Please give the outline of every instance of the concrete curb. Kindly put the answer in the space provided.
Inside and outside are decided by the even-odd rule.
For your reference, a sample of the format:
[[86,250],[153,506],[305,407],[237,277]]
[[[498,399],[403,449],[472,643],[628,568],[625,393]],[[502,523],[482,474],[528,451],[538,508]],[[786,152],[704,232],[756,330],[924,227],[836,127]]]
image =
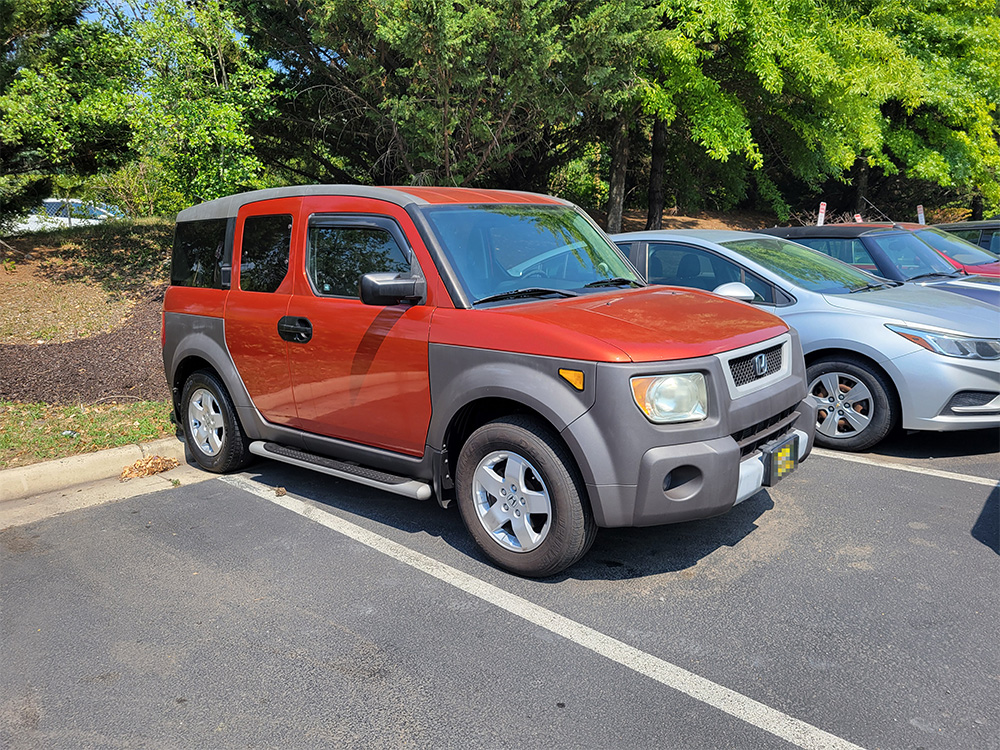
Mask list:
[[80,484],[118,476],[122,469],[143,458],[154,456],[177,459],[181,464],[185,463],[185,444],[174,436],[146,443],[135,444],[0,471],[0,502],[22,499],[67,488]]

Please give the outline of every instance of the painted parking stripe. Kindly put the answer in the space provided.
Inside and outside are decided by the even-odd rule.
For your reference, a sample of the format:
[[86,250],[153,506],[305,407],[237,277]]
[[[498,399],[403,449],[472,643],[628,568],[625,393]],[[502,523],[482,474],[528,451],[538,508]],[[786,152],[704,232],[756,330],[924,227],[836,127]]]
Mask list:
[[274,490],[242,476],[219,477],[221,481],[283,507],[367,546],[396,560],[607,658],[621,665],[757,727],[801,748],[812,750],[861,750],[856,745],[643,651],[420,553],[310,504],[287,495],[277,496]]
[[819,448],[814,448],[812,452],[814,455],[884,468],[888,468],[913,473],[994,487],[1000,484],[1000,480],[946,471],[920,467],[872,458],[872,457]]

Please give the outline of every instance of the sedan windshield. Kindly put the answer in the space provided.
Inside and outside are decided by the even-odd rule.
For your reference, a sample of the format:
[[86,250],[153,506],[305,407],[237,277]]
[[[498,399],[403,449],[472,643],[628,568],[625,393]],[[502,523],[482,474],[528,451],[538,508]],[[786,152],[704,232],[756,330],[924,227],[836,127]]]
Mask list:
[[923,230],[918,230],[914,233],[922,240],[941,253],[955,261],[964,265],[984,265],[997,262],[1000,258],[992,253],[959,237],[931,228]]
[[871,231],[864,236],[865,243],[873,245],[884,254],[889,261],[899,270],[903,278],[908,280],[938,275],[956,275],[956,269],[927,244],[911,231]]
[[827,294],[843,294],[890,285],[890,282],[862,271],[810,248],[778,238],[724,241],[722,245],[740,254],[799,287],[811,291]]
[[527,204],[473,206],[435,206],[422,210],[471,302],[523,301],[533,299],[553,299],[567,292],[595,292],[617,287],[642,286],[646,285],[615,246],[582,215],[570,207]]

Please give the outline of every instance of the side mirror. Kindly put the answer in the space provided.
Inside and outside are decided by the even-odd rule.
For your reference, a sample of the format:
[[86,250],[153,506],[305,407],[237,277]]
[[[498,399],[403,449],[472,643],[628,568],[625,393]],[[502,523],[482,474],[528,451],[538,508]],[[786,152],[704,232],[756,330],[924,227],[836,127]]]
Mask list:
[[396,305],[405,302],[415,303],[423,300],[426,294],[426,281],[420,278],[406,277],[400,278],[398,274],[390,272],[367,273],[359,278],[359,295],[363,303],[368,305],[383,306]]
[[713,289],[713,293],[730,298],[745,302],[752,302],[755,298],[754,292],[745,284],[741,282],[727,282]]

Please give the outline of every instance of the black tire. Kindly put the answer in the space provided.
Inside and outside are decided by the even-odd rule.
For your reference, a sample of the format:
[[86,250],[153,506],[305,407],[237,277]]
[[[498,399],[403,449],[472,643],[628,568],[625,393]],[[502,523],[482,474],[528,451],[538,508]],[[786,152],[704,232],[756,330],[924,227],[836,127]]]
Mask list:
[[[597,530],[579,472],[569,452],[543,421],[529,416],[513,415],[490,422],[473,432],[461,449],[456,468],[456,495],[461,516],[469,532],[488,558],[500,567],[522,576],[541,577],[554,575],[578,561],[594,543]],[[507,519],[491,533],[485,525],[500,517]],[[526,466],[519,479],[515,478],[518,466]],[[544,505],[547,513],[536,513],[529,509],[540,510]],[[532,537],[525,545],[520,542],[527,537]]]
[[200,369],[188,377],[183,388],[179,415],[188,449],[201,467],[214,473],[224,473],[240,469],[247,465],[253,458],[249,451],[249,441],[245,436],[226,388],[213,373]]
[[[894,389],[886,376],[872,365],[861,359],[843,356],[817,360],[806,369],[809,391],[819,406],[815,441],[817,445],[835,450],[858,451],[870,448],[885,438],[899,421],[899,410]],[[863,386],[857,400],[849,399],[858,384]]]

